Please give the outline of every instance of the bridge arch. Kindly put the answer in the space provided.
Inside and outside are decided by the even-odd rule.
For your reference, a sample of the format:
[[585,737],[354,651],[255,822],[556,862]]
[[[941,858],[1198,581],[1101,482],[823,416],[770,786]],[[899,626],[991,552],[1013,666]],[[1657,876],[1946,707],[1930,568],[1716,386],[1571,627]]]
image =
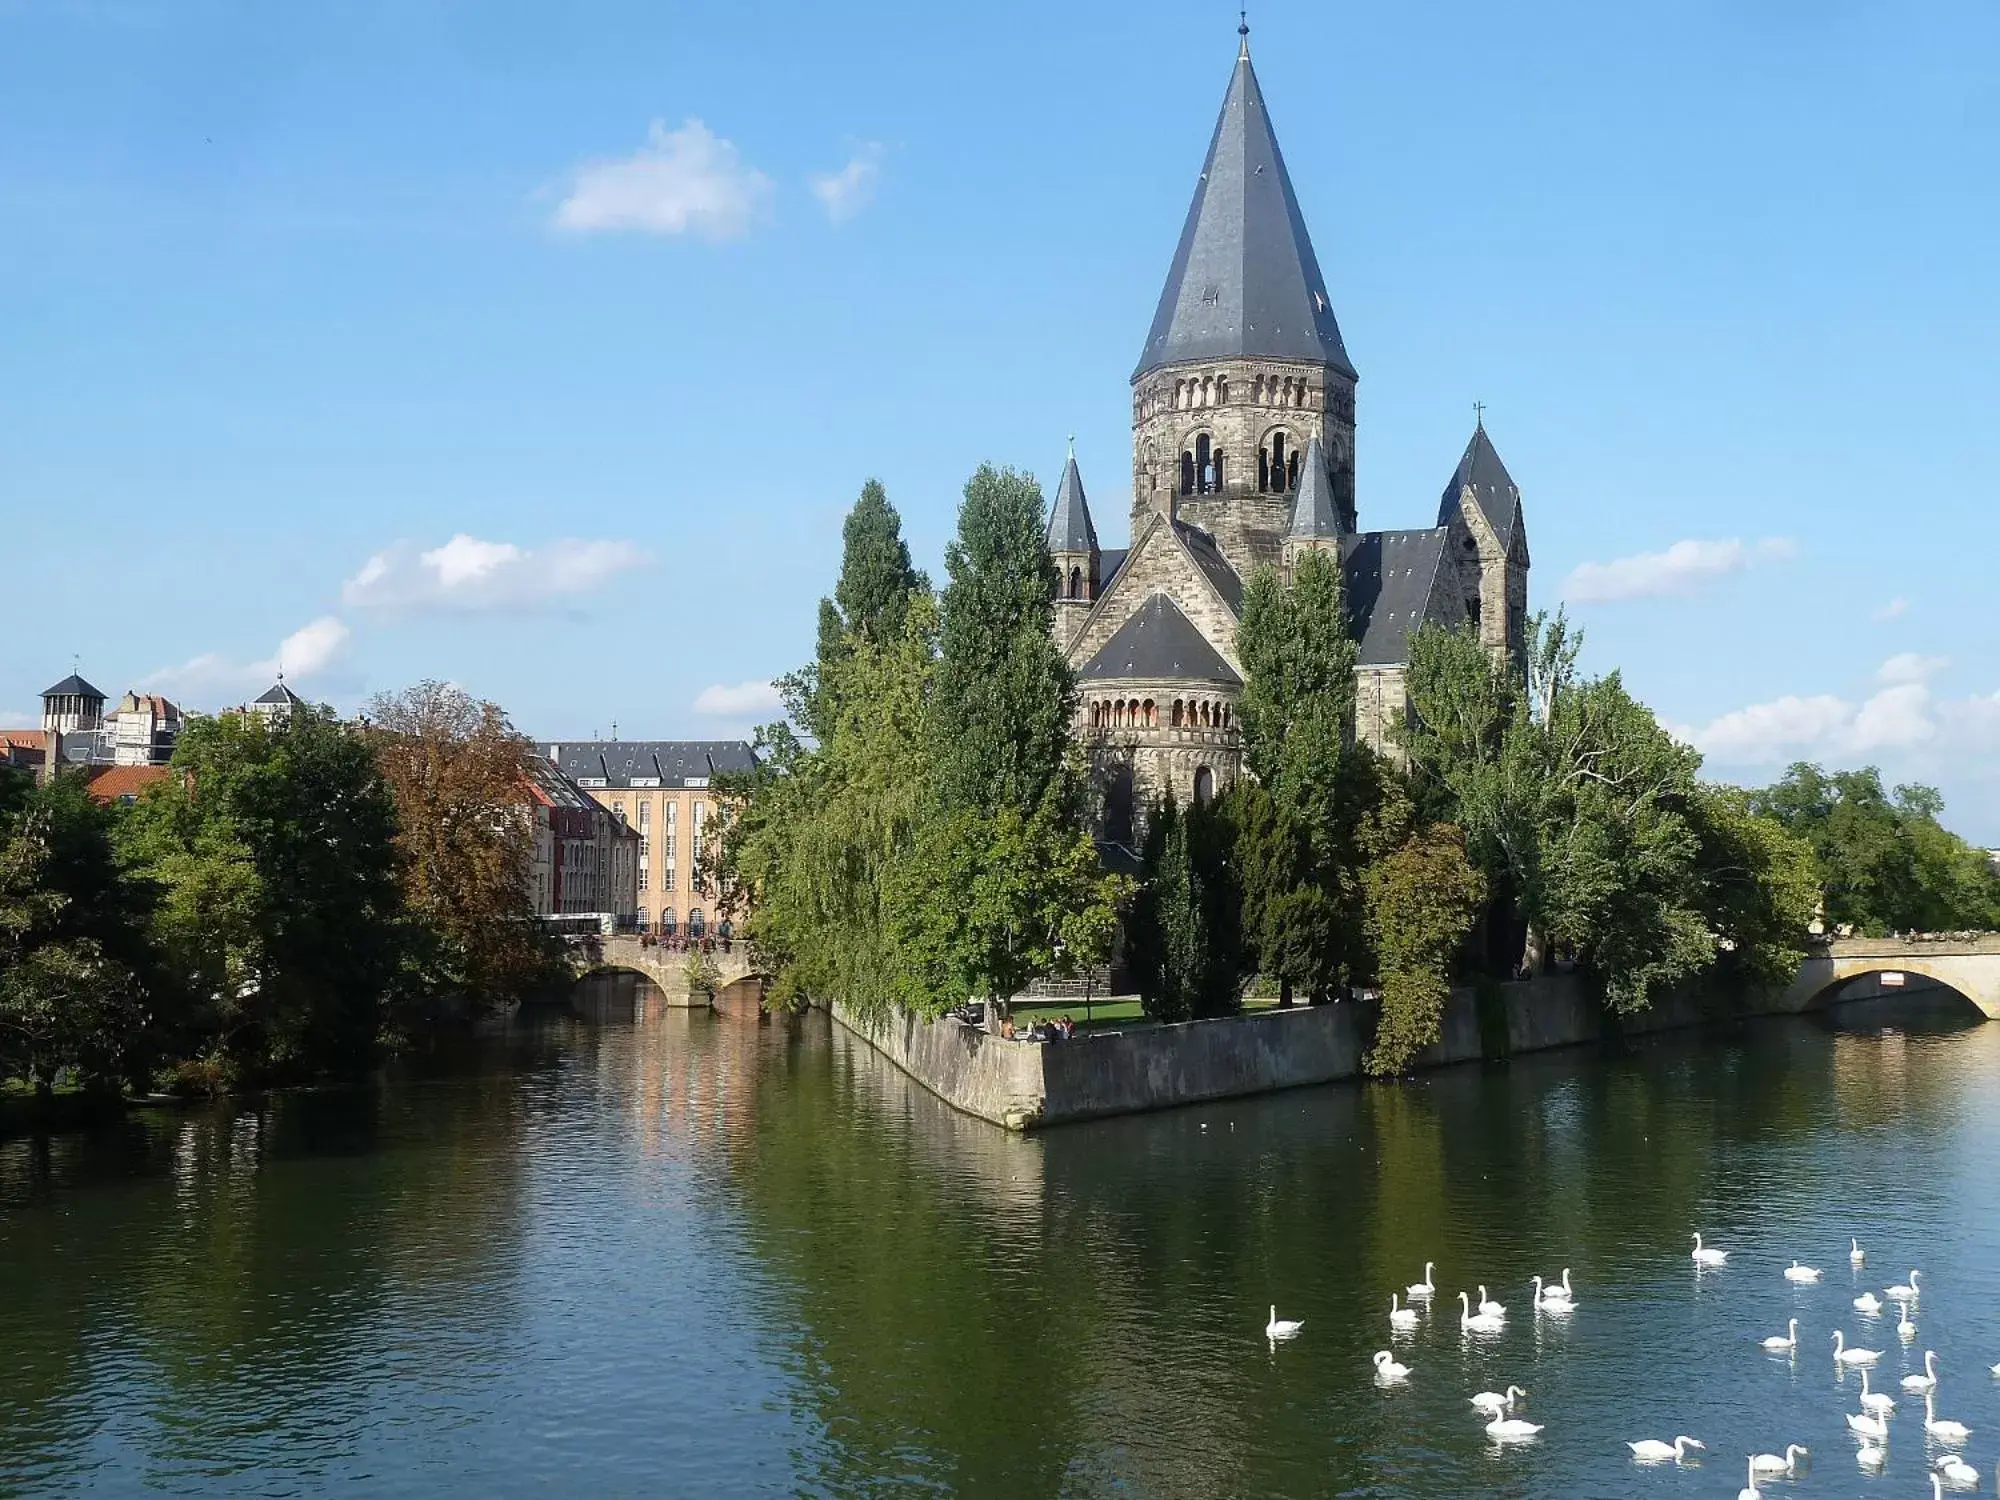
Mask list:
[[[1926,981],[1919,988],[1941,987],[1958,995],[1987,1019],[2000,1019],[2000,942],[1986,938],[1963,943],[1930,945],[1889,940],[1861,940],[1835,943],[1810,952],[1785,997],[1785,1009],[1801,1011],[1844,1001],[1890,995],[1907,987],[1908,980]],[[1873,985],[1857,984],[1872,979]]]
[[746,943],[730,943],[726,949],[719,943],[704,951],[717,976],[714,993],[690,991],[687,983],[688,949],[664,945],[636,934],[588,934],[569,939],[572,975],[579,980],[594,974],[628,972],[642,976],[664,993],[666,1006],[706,1008],[727,991],[736,1000],[752,987],[760,1000],[763,976],[754,965]]

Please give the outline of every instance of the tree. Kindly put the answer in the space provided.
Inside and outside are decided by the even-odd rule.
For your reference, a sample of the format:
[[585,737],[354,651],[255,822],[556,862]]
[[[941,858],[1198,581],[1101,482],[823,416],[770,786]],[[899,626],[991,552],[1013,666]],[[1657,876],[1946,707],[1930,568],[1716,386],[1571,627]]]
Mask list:
[[196,719],[175,745],[174,776],[137,804],[128,830],[127,857],[164,892],[153,928],[176,974],[194,988],[192,1026],[213,1041],[239,1073],[286,1076],[359,1066],[374,1058],[399,980],[409,935],[398,880],[394,803],[366,739],[323,711],[300,707],[275,725],[249,714]]
[[1233,841],[1225,812],[1197,804],[1182,812],[1169,798],[1149,819],[1144,878],[1131,906],[1127,929],[1129,959],[1146,1014],[1161,1021],[1176,1021],[1232,1014],[1240,1009],[1244,973],[1242,899],[1229,864]]
[[1449,997],[1453,965],[1487,892],[1484,877],[1471,865],[1462,831],[1449,824],[1431,824],[1368,869],[1369,925],[1380,965],[1381,1002],[1376,1035],[1365,1064],[1373,1074],[1401,1072],[1426,1047],[1438,1040],[1442,1010]]
[[398,693],[378,695],[370,704],[367,737],[395,806],[398,871],[405,906],[427,937],[421,998],[449,1000],[460,1013],[478,1013],[532,996],[557,982],[562,973],[560,946],[536,919],[531,879],[534,832],[527,811],[526,758],[534,752],[496,704],[477,700],[451,684],[427,680]]
[[823,739],[838,708],[832,689],[837,666],[863,641],[885,646],[901,638],[911,599],[931,593],[929,579],[913,567],[898,515],[879,480],[870,478],[844,520],[842,566],[833,597],[821,599],[818,612],[816,659],[798,673],[794,688],[799,722],[812,736]]
[[1733,983],[1750,990],[1782,988],[1794,978],[1806,954],[1806,936],[1820,897],[1812,845],[1772,818],[1755,813],[1752,795],[1736,787],[1705,785],[1691,812],[1699,846],[1698,868],[1704,885],[1704,908],[1721,950],[1719,966]]

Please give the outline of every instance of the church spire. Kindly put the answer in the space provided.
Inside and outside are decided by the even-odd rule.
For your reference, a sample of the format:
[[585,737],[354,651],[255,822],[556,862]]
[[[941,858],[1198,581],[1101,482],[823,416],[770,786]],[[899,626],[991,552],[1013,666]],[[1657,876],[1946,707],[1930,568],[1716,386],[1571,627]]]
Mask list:
[[1051,513],[1047,531],[1047,545],[1051,554],[1095,554],[1098,550],[1098,542],[1074,453],[1072,442]]
[[1164,364],[1223,358],[1266,357],[1334,367],[1352,379],[1354,375],[1249,55],[1247,19],[1239,24],[1239,51],[1209,150],[1134,379]]
[[1311,439],[1305,455],[1287,537],[1294,542],[1337,540],[1349,527],[1343,527],[1343,518],[1335,498],[1332,480],[1320,438],[1316,433]]

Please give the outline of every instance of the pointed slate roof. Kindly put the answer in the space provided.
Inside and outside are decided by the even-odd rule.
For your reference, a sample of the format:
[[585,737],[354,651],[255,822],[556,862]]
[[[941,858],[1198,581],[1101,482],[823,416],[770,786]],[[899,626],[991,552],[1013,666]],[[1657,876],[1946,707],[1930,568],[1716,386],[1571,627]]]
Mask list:
[[1189,360],[1258,356],[1327,364],[1354,375],[1249,56],[1246,33],[1147,341],[1133,379],[1161,365]]
[[1334,499],[1332,480],[1320,438],[1316,433],[1309,443],[1293,508],[1288,535],[1293,540],[1336,539],[1342,534],[1339,511]]
[[291,707],[306,706],[304,700],[280,680],[262,694],[254,701],[258,704],[283,705]]
[[1460,498],[1465,485],[1472,485],[1480,508],[1504,548],[1511,544],[1514,523],[1519,513],[1519,492],[1487,434],[1482,421],[1477,427],[1441,498],[1438,525],[1449,525],[1460,516]]
[[70,676],[43,691],[42,697],[76,696],[93,697],[100,700],[104,699],[105,695],[77,674],[73,672]]
[[1080,473],[1072,450],[1068,457],[1057,491],[1047,530],[1047,546],[1051,553],[1087,553],[1098,551],[1098,541],[1089,512]]
[[1408,662],[1408,638],[1432,612],[1447,530],[1437,529],[1361,533],[1343,563],[1351,632],[1358,643],[1357,660],[1361,666],[1396,665]]
[[1242,683],[1239,676],[1167,595],[1157,592],[1148,597],[1078,673],[1080,681],[1127,679],[1191,679],[1234,685]]

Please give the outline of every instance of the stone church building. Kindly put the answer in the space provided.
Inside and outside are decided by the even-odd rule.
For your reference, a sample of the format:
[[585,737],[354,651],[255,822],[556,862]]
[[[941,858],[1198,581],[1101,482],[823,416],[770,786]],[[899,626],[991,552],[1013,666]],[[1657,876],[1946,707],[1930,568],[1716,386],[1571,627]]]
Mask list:
[[1046,537],[1060,577],[1054,629],[1080,684],[1076,732],[1091,754],[1103,840],[1134,848],[1148,807],[1169,791],[1184,805],[1224,790],[1242,767],[1237,705],[1244,679],[1235,641],[1245,582],[1260,565],[1288,570],[1308,550],[1339,556],[1358,659],[1357,736],[1393,755],[1388,729],[1404,714],[1408,639],[1420,624],[1474,625],[1495,655],[1521,654],[1530,561],[1519,493],[1480,422],[1449,479],[1432,525],[1412,530],[1360,531],[1355,485],[1356,379],[1257,80],[1245,29],[1208,153],[1132,383],[1133,455],[1129,548],[1102,547],[1073,453],[1062,472]]

